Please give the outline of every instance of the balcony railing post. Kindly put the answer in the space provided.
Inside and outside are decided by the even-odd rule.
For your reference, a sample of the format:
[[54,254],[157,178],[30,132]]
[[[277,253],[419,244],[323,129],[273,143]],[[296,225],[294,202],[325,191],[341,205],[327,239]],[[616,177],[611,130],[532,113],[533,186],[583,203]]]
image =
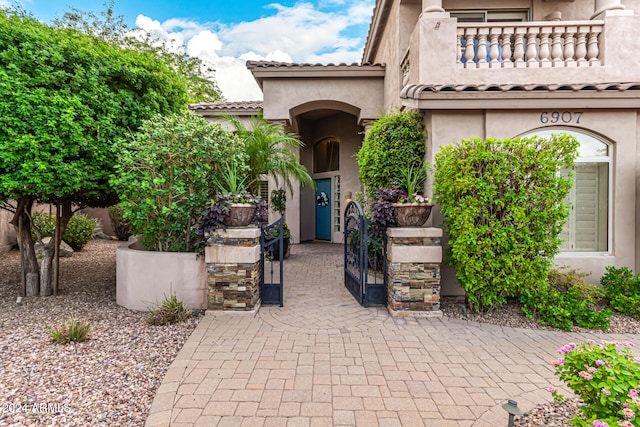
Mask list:
[[562,37],[564,33],[565,29],[564,27],[554,27],[552,37],[552,44],[551,53],[552,63],[554,67],[564,67],[563,54]]
[[491,28],[490,37],[490,51],[489,53],[490,65],[493,69],[494,67],[499,68],[501,65],[499,59],[500,56],[499,51],[499,40],[501,33],[501,27]]
[[526,62],[524,62],[525,55],[524,44],[524,40],[526,33],[526,28],[518,27],[515,32],[514,53],[514,57],[515,67],[518,68],[526,67]]
[[550,59],[551,52],[550,51],[550,43],[549,39],[551,28],[549,27],[542,27],[540,36],[539,59],[541,67],[549,67],[552,65]]
[[531,27],[528,29],[527,38],[526,60],[528,67],[534,67],[538,66],[538,56],[537,51],[538,43],[537,36],[541,30],[535,27]]
[[489,32],[489,28],[480,28],[478,36],[478,42],[477,53],[478,65],[477,63],[478,68],[488,68],[487,55],[487,36]]
[[602,27],[598,26],[596,27],[592,27],[588,37],[587,48],[587,58],[589,62],[590,66],[597,66],[601,64],[599,57],[600,53],[598,38],[602,31]]
[[576,50],[575,55],[578,66],[587,66],[589,65],[586,58],[587,54],[587,49],[586,40],[590,27],[585,26],[581,26],[578,28],[578,32],[576,44]]
[[577,64],[574,57],[575,55],[575,38],[574,36],[577,31],[577,27],[571,26],[566,28],[566,32],[564,36],[565,42],[564,49],[565,67],[575,67]]
[[511,42],[514,31],[514,27],[505,27],[502,32],[502,37],[501,41],[502,49],[502,60],[503,68],[513,68],[513,61],[511,60],[512,54],[512,49]]
[[476,64],[474,62],[475,52],[474,41],[476,33],[476,29],[468,28],[465,35],[466,40],[465,53],[465,68],[476,68]]

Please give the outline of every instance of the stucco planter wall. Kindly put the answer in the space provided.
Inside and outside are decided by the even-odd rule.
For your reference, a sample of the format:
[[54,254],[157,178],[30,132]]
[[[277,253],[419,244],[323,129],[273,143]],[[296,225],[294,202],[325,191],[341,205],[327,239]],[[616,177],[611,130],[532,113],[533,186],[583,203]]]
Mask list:
[[195,253],[156,252],[143,250],[134,236],[127,242],[116,249],[116,300],[118,304],[132,310],[145,311],[160,304],[167,296],[173,293],[190,309],[205,309],[207,305],[207,275],[204,257],[196,257]]

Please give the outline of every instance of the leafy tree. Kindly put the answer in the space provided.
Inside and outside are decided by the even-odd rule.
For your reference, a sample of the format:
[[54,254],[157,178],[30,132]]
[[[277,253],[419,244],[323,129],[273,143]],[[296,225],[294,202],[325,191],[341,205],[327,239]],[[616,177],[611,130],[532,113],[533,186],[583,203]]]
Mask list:
[[153,52],[177,72],[186,78],[189,102],[193,103],[202,102],[216,102],[224,99],[214,79],[214,69],[198,57],[192,57],[181,52],[177,52],[152,33],[128,27],[124,21],[123,16],[114,14],[114,0],[104,4],[104,9],[98,14],[88,11],[83,11],[77,8],[72,8],[64,14],[62,18],[54,20],[55,27],[64,28],[72,28],[87,34],[96,36],[125,48],[146,52]]
[[55,203],[61,210],[58,236],[62,234],[75,209],[87,206],[108,206],[118,200],[109,182],[116,157],[115,143],[138,129],[143,120],[159,113],[166,114],[184,109],[187,103],[187,80],[152,53],[125,49],[71,29],[55,29],[27,17],[0,12],[0,203],[15,214],[11,222],[17,227],[19,244],[21,249],[23,290],[27,296],[51,294],[52,260],[55,247],[55,238],[47,245],[39,271],[31,234],[31,209],[35,201]]
[[144,247],[152,250],[186,252],[194,251],[198,242],[193,229],[202,212],[211,202],[216,194],[215,179],[227,165],[244,164],[245,156],[235,135],[193,113],[187,111],[167,117],[156,116],[145,122],[138,133],[129,141],[122,143],[118,149],[121,153],[114,182],[122,199],[122,206],[135,231],[142,234]]
[[423,164],[425,153],[425,132],[420,114],[415,111],[405,111],[386,115],[377,120],[366,134],[361,148],[357,154],[361,182],[369,195],[373,195],[377,189],[394,187],[398,183],[408,167],[420,168]]
[[248,176],[248,186],[253,195],[258,193],[260,175],[269,174],[278,186],[281,178],[289,192],[293,192],[292,179],[303,185],[308,184],[315,187],[313,179],[306,168],[300,164],[297,158],[297,152],[305,145],[296,135],[285,131],[281,125],[271,123],[260,115],[253,117],[249,129],[236,116],[227,116],[226,119],[231,123],[243,145],[248,158],[247,163],[249,167]]
[[434,193],[442,212],[449,235],[450,261],[460,282],[465,289],[471,308],[477,311],[487,311],[504,302],[506,296],[519,296],[534,293],[544,285],[561,243],[560,234],[570,210],[563,201],[570,191],[572,179],[561,174],[561,170],[571,168],[577,155],[578,141],[569,135],[557,134],[548,139],[539,137],[501,140],[475,138],[445,147],[436,155]]

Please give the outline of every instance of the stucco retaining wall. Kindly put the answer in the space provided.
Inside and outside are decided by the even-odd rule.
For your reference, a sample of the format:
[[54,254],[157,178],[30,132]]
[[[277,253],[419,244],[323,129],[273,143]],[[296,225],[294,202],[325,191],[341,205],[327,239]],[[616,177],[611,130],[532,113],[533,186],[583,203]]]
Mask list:
[[205,309],[207,305],[207,275],[204,257],[197,257],[195,253],[156,252],[143,250],[134,236],[128,241],[116,249],[116,300],[118,304],[132,310],[141,311],[147,311],[151,307],[157,307],[169,294],[174,294],[190,309]]

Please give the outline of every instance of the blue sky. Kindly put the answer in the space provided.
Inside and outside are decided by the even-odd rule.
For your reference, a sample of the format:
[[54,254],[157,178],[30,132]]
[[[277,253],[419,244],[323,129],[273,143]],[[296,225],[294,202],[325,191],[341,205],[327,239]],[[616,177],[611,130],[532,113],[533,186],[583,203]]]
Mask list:
[[[360,61],[375,0],[205,0],[115,0],[114,13],[123,16],[130,27],[154,32],[158,37],[171,42],[175,49],[184,51],[211,63],[216,70],[216,79],[226,98],[234,101],[263,99],[260,90],[245,66],[246,60],[270,60],[288,62],[333,63],[351,63]],[[105,0],[20,0],[25,9],[41,21],[49,22],[73,7],[96,13],[104,9]],[[5,5],[11,0],[0,0],[0,6]]]

